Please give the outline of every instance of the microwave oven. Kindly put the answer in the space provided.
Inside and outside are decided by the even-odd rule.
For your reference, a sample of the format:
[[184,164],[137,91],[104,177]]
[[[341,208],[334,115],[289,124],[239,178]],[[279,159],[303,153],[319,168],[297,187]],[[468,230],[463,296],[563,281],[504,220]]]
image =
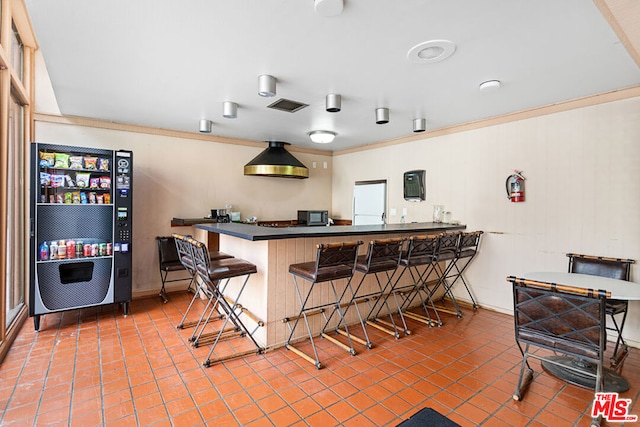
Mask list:
[[328,210],[298,210],[298,216],[297,221],[298,225],[315,226],[322,226],[328,224]]

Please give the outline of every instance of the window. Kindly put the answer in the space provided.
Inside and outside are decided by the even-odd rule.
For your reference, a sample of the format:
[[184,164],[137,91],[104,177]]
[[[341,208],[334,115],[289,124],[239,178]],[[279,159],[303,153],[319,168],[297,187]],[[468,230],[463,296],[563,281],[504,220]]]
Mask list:
[[11,51],[11,64],[13,69],[17,72],[20,78],[22,82],[23,77],[24,51],[24,47],[19,34],[14,23],[12,26]]
[[0,0],[0,39],[3,43],[0,47],[0,102],[5,108],[0,109],[2,125],[0,129],[0,313],[0,363],[3,360],[22,323],[27,318],[28,254],[28,214],[27,210],[28,146],[32,131],[32,107],[29,102],[33,97],[33,57],[36,41],[24,1],[20,0],[12,1]]
[[25,286],[25,273],[24,238],[25,234],[24,221],[25,215],[24,206],[25,194],[24,169],[25,162],[24,119],[24,108],[12,92],[9,105],[7,172],[7,224],[5,249],[6,265],[5,292],[6,326],[8,327],[15,319],[20,310],[24,306]]

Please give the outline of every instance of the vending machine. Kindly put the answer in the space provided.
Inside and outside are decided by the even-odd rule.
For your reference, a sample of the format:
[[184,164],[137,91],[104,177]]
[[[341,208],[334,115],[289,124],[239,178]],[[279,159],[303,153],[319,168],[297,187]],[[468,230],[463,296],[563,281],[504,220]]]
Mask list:
[[122,303],[124,315],[128,315],[128,307],[132,294],[132,152],[125,150],[111,150],[40,143],[33,142],[31,147],[30,248],[30,276],[29,315],[34,318],[35,331],[40,329],[40,316],[50,313],[107,304]]

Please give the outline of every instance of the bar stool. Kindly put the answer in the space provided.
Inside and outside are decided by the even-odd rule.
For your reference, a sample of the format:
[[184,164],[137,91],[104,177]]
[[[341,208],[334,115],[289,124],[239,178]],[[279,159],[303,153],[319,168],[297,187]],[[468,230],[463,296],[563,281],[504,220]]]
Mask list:
[[[317,244],[317,253],[315,261],[293,264],[289,265],[289,271],[292,275],[298,300],[300,304],[300,310],[292,327],[287,323],[290,329],[290,333],[286,342],[285,347],[316,366],[316,370],[322,367],[319,359],[308,317],[318,310],[325,316],[325,322],[320,336],[334,343],[355,355],[348,329],[341,306],[341,299],[337,293],[334,281],[340,279],[346,279],[349,287],[354,271],[359,247],[363,241],[352,242]],[[326,317],[325,312],[326,307],[333,307],[339,318],[338,328],[342,324],[349,344],[348,346],[334,338],[324,333],[330,319]],[[308,355],[293,345],[294,334],[301,318],[304,320],[313,351],[314,357]],[[310,306],[309,303],[315,284],[330,282],[334,298],[331,302]],[[311,282],[308,292],[303,299],[297,279],[298,277]]]
[[483,231],[474,231],[470,232],[461,232],[457,251],[456,252],[456,257],[453,263],[453,269],[455,269],[455,274],[453,280],[448,287],[447,291],[449,291],[456,283],[460,278],[464,286],[471,301],[472,308],[476,310],[478,306],[468,285],[464,278],[463,273],[477,254],[480,240]]
[[460,235],[460,231],[451,231],[441,234],[436,252],[433,259],[435,272],[438,276],[438,281],[431,291],[432,299],[440,287],[444,288],[443,298],[446,296],[452,301],[455,311],[445,307],[441,304],[437,305],[439,311],[455,315],[459,318],[463,315],[457,301],[451,290],[453,282],[449,283],[451,279],[455,280],[457,276],[455,269],[454,269],[458,254]]
[[[432,286],[436,285],[439,280],[428,280],[434,269],[434,259],[438,246],[441,234],[429,236],[410,236],[407,249],[400,258],[399,266],[404,267],[395,282],[391,292],[396,302],[397,309],[403,325],[405,336],[411,333],[406,324],[405,316],[412,319],[426,324],[430,326],[441,326],[442,322],[432,299]],[[419,298],[425,315],[421,315],[408,310],[417,295]],[[411,284],[397,287],[405,271],[409,271],[412,280]],[[430,315],[429,308],[434,312],[435,321]],[[402,295],[399,302],[398,294]]]
[[[362,344],[371,350],[372,344],[365,325],[369,325],[394,336],[397,340],[399,336],[393,317],[393,313],[384,297],[385,293],[392,285],[392,279],[398,266],[406,238],[389,238],[391,239],[373,240],[369,242],[367,254],[358,256],[355,270],[363,274],[354,292],[351,286],[346,287],[351,291],[351,301],[344,311],[345,316],[349,309],[353,305],[357,313],[365,338],[364,340],[352,334],[351,339]],[[357,295],[365,279],[370,275],[374,275],[379,291],[361,295]],[[373,313],[379,305],[386,307],[389,314],[391,323],[371,317]],[[369,308],[368,313],[363,317],[358,306],[360,302],[366,302]],[[382,324],[383,324],[394,328],[393,332]],[[338,329],[338,333],[342,333],[342,329]]]
[[[192,246],[190,242],[191,236],[187,236],[174,233],[171,235],[175,242],[175,246],[179,261],[191,277],[191,281],[188,290],[194,285],[194,294],[180,322],[176,327],[182,329],[199,325],[203,318],[204,311],[198,321],[185,321],[196,300],[202,296],[209,298],[207,287],[198,278],[196,274],[196,267],[193,258],[193,253]],[[233,256],[217,251],[209,253],[215,261],[234,258]]]
[[[239,302],[251,274],[256,273],[257,269],[255,265],[244,260],[232,258],[210,261],[206,246],[201,242],[188,238],[189,242],[192,246],[192,252],[197,274],[207,288],[210,298],[207,306],[209,311],[194,342],[195,347],[205,342],[200,341],[205,325],[215,310],[221,311],[224,316],[224,322],[220,329],[213,332],[213,339],[208,339],[207,343],[212,342],[209,353],[203,364],[207,368],[217,362],[254,353],[260,354],[265,351],[257,342],[253,336],[258,326],[264,325],[260,321],[254,330],[250,332],[240,316],[243,312]],[[218,343],[223,339],[248,336],[255,346],[255,350],[249,350],[211,359]],[[229,298],[224,294],[228,287],[230,279],[236,277],[245,277],[234,299]],[[233,325],[230,329],[226,328],[229,322]]]

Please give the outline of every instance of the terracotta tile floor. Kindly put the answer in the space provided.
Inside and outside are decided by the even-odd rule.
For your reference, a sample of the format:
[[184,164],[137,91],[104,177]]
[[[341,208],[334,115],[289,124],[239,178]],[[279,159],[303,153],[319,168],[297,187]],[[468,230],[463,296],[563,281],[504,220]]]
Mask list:
[[[412,335],[397,340],[371,328],[374,349],[359,348],[358,355],[352,356],[325,340],[317,340],[324,368],[319,370],[284,348],[221,363],[205,368],[201,363],[209,352],[209,347],[192,348],[187,340],[192,331],[175,329],[191,297],[186,293],[170,295],[170,303],[162,304],[159,298],[137,299],[130,306],[131,314],[125,318],[117,306],[78,310],[44,316],[40,333],[34,333],[31,318],[26,322],[0,368],[0,425],[75,426],[300,426],[394,426],[424,407],[431,407],[463,426],[588,426],[593,392],[569,385],[543,372],[538,362],[533,360],[534,380],[523,402],[512,401],[521,358],[513,337],[513,322],[510,316],[486,310],[466,311],[462,319],[445,314],[442,328],[431,328],[410,320]],[[640,349],[632,349],[622,372],[633,386],[621,396],[632,400],[631,414],[640,414]]]

